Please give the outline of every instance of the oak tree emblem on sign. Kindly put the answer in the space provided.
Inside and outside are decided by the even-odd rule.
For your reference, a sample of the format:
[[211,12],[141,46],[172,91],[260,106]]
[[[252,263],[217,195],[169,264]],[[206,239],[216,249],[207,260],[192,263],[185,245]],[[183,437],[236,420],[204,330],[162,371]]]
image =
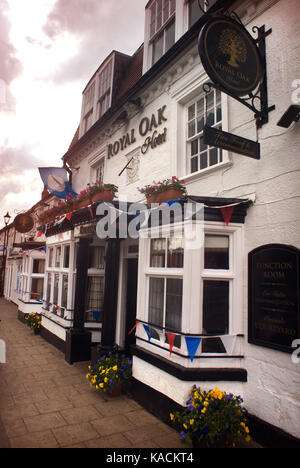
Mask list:
[[244,42],[240,35],[236,33],[233,29],[228,28],[224,29],[220,37],[219,46],[220,51],[225,55],[229,56],[227,63],[233,67],[238,68],[240,67],[239,63],[245,63],[247,58],[247,50]]

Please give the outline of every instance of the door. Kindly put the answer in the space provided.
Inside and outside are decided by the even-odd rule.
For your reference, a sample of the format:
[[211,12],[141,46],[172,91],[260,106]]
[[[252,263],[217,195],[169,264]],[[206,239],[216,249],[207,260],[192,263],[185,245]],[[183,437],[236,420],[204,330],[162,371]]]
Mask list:
[[126,307],[126,314],[125,347],[126,351],[130,351],[130,345],[135,344],[135,330],[129,334],[129,333],[135,325],[136,321],[137,292],[138,266],[138,259],[132,258],[127,259],[127,284]]

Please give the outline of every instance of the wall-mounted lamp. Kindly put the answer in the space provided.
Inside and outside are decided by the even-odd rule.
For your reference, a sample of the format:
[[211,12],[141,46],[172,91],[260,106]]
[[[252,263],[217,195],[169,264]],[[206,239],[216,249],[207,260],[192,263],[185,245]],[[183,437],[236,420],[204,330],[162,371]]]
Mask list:
[[277,125],[281,127],[288,128],[293,122],[297,122],[300,118],[300,105],[293,104],[286,111],[278,122]]

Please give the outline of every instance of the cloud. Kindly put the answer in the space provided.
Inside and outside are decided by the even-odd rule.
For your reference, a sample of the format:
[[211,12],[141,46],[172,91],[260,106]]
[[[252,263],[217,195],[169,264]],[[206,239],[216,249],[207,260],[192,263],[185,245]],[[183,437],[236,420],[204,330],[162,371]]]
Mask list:
[[10,23],[6,13],[8,9],[8,4],[6,0],[0,0],[0,110],[9,111],[14,109],[15,102],[9,87],[12,81],[22,73],[22,66],[20,61],[15,56],[16,51],[10,40]]
[[123,0],[58,0],[49,14],[46,23],[43,28],[43,32],[53,41],[57,40],[61,35],[68,34],[75,36],[78,42],[78,46],[73,55],[62,67],[50,77],[56,84],[76,80],[88,80],[105,58],[109,55],[112,50],[117,50],[124,53],[133,54],[143,41],[145,0],[130,0],[130,2]]
[[[5,147],[0,148],[0,206],[3,211],[9,211],[11,215],[16,210],[27,210],[38,201],[43,188],[43,184],[38,173],[38,166],[43,166],[44,162],[32,154],[33,148],[29,146],[24,146],[19,148]],[[1,212],[0,213],[0,226],[2,221]]]

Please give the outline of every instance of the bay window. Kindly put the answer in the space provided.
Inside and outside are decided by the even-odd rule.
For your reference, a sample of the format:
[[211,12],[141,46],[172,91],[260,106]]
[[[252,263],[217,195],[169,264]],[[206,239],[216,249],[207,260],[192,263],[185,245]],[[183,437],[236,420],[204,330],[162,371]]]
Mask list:
[[164,228],[158,237],[153,238],[150,229],[147,236],[140,237],[140,267],[138,303],[139,317],[141,322],[149,326],[150,340],[141,334],[136,335],[142,340],[136,343],[167,358],[168,354],[162,353],[169,350],[168,333],[175,335],[174,344],[175,353],[183,359],[188,358],[184,335],[202,337],[197,356],[227,355],[221,336],[236,335],[242,331],[242,299],[241,295],[242,275],[242,226],[224,227],[218,222],[205,222],[203,242],[192,248],[185,238],[176,235],[176,229],[168,236],[164,237]]
[[24,302],[36,301],[40,302],[43,298],[44,283],[45,267],[45,259],[42,257],[45,255],[37,251],[33,251],[29,254],[26,254],[23,259],[23,263],[22,274],[18,282],[18,287],[20,288],[21,298]]
[[46,277],[45,284],[44,309],[50,312],[61,317],[71,319],[72,300],[72,296],[70,293],[70,286],[72,285],[74,278],[74,255],[75,255],[73,243],[66,243],[64,244],[54,245],[48,248]]

